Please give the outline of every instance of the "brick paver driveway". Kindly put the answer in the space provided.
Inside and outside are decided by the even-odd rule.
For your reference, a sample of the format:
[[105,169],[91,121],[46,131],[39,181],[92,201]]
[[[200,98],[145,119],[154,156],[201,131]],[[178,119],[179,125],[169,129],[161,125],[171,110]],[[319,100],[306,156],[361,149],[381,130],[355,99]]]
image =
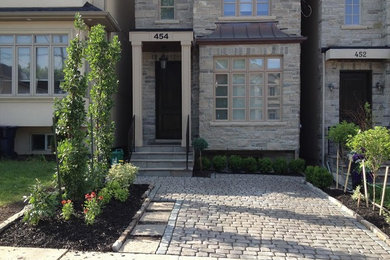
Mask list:
[[169,255],[200,256],[254,259],[294,259],[303,258],[326,259],[390,259],[390,248],[362,225],[354,219],[345,214],[322,195],[303,183],[303,178],[299,177],[252,175],[217,175],[216,178],[187,178],[169,177],[165,178],[151,177],[138,177],[137,183],[155,183],[159,188],[154,200],[178,200],[181,204],[174,228],[170,234],[168,248],[163,252]]

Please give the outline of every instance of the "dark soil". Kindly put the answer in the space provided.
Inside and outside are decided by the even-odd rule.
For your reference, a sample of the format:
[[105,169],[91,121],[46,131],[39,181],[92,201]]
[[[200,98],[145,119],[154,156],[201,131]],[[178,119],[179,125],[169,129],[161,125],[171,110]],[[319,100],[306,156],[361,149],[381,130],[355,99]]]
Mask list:
[[379,208],[375,207],[375,210],[372,210],[372,205],[371,203],[367,209],[366,204],[364,201],[359,202],[361,206],[357,207],[357,201],[355,201],[351,198],[351,194],[348,193],[344,194],[343,190],[331,189],[325,189],[324,191],[329,195],[337,199],[343,204],[350,209],[354,211],[364,218],[364,219],[373,224],[377,227],[383,232],[389,236],[390,236],[390,224],[388,224],[383,216],[379,216]]
[[5,206],[1,206],[0,209],[0,223],[4,221],[13,215],[22,210],[25,205],[23,202],[17,202]]
[[113,199],[103,210],[103,213],[97,217],[93,225],[86,225],[82,213],[68,221],[65,221],[58,216],[53,219],[41,221],[37,226],[31,226],[19,220],[10,225],[7,229],[0,233],[0,246],[6,246],[52,248],[59,248],[83,251],[112,251],[111,246],[120,236],[123,231],[130,223],[132,218],[141,206],[144,200],[142,196],[148,188],[148,185],[132,185],[130,188],[130,194],[129,198],[126,202],[122,203]]

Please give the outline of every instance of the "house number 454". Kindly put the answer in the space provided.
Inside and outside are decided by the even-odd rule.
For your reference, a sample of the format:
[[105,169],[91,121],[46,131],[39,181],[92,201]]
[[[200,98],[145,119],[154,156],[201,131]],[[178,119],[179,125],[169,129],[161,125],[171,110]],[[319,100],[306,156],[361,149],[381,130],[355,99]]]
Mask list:
[[156,33],[153,38],[158,40],[169,39],[168,33]]

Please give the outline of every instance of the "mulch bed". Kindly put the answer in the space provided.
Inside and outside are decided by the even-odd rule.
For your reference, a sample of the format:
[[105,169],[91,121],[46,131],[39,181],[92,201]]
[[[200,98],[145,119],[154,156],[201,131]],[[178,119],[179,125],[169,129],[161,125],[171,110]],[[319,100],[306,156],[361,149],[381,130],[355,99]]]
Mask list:
[[25,205],[23,202],[17,202],[15,203],[9,204],[5,206],[1,206],[0,209],[0,223],[1,223],[13,215],[22,210]]
[[372,210],[372,205],[371,203],[367,209],[366,204],[362,199],[358,208],[357,205],[357,201],[355,201],[351,198],[351,194],[348,193],[344,194],[343,190],[331,189],[325,189],[324,191],[329,195],[340,201],[344,205],[350,209],[354,211],[364,218],[364,219],[373,224],[377,227],[383,232],[389,236],[390,236],[390,224],[388,224],[383,216],[379,216],[379,208],[375,207],[375,211]]
[[130,188],[130,194],[129,198],[126,202],[122,203],[113,199],[103,210],[103,213],[97,217],[94,225],[86,225],[82,213],[68,221],[65,221],[59,216],[53,219],[42,221],[36,226],[31,226],[19,220],[10,225],[7,229],[0,233],[0,246],[6,246],[29,247],[68,249],[83,251],[112,251],[111,246],[119,237],[124,230],[130,223],[132,218],[141,206],[144,200],[142,196],[148,188],[148,185],[132,185]]

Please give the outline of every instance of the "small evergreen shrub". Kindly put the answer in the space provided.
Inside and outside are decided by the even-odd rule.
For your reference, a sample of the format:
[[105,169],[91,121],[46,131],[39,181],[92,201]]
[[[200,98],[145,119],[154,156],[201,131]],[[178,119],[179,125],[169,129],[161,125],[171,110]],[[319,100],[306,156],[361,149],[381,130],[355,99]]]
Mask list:
[[282,158],[277,158],[273,163],[273,169],[275,173],[280,174],[284,174],[288,172],[288,165],[286,159]]
[[314,166],[308,166],[305,173],[306,175],[306,180],[310,182],[315,186],[322,189],[326,188],[331,186],[333,182],[333,177],[331,173],[329,173],[327,169],[322,167],[317,166],[313,167]]
[[210,159],[206,157],[202,157],[202,164],[203,170],[210,170],[211,168],[212,163],[211,163]]
[[214,156],[212,160],[213,167],[215,171],[220,172],[224,170],[226,168],[227,160],[226,156],[216,155],[218,156]]
[[298,159],[297,159],[290,161],[288,166],[291,173],[303,173],[305,169],[305,160],[304,160],[300,158]]
[[242,170],[242,158],[240,156],[236,155],[231,155],[229,158],[228,162],[228,166],[230,170],[234,171],[238,171]]
[[257,171],[257,163],[256,159],[252,157],[250,157],[242,159],[242,167],[246,173],[247,172],[253,173]]
[[136,175],[138,171],[138,167],[135,166],[130,163],[126,163],[124,164],[114,164],[110,169],[107,176],[107,182],[117,181],[122,188],[128,188],[134,181],[136,177]]
[[271,173],[273,171],[272,162],[270,158],[262,158],[258,160],[258,168],[261,173]]

